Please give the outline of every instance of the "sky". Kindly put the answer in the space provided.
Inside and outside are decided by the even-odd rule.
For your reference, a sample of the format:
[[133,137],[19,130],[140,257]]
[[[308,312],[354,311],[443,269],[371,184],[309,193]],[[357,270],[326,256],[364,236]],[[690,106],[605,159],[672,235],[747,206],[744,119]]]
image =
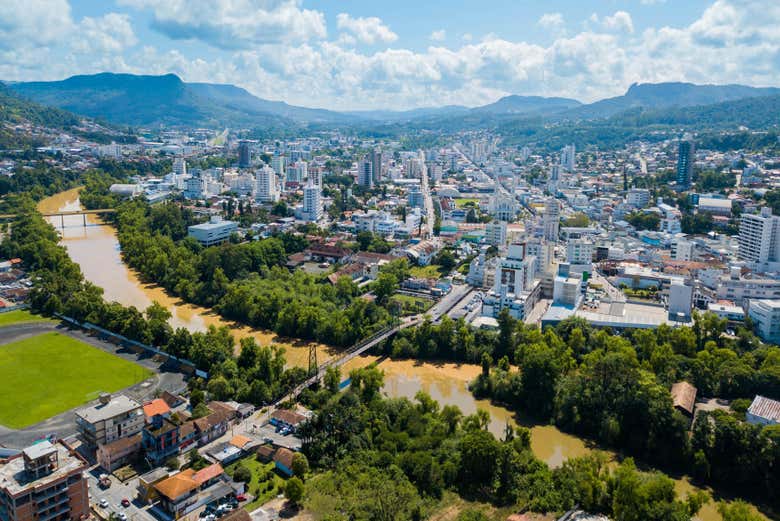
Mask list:
[[56,80],[75,75],[108,71],[141,74],[175,73],[185,81],[235,84],[262,98],[336,110],[403,109],[449,105],[478,106],[510,94],[570,97],[586,102],[622,94],[632,83],[672,81],[780,86],[780,0],[450,0],[444,1],[408,0],[378,1],[362,0],[0,0],[0,79],[8,81]]

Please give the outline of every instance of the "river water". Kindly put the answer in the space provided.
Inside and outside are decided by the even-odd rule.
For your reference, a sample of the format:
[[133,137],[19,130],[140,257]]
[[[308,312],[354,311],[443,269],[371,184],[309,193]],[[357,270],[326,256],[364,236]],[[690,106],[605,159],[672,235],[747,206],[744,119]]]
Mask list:
[[[225,321],[209,309],[184,303],[168,294],[159,286],[144,283],[122,261],[116,233],[113,227],[102,224],[98,217],[88,216],[86,228],[80,215],[65,217],[63,228],[61,219],[57,217],[49,219],[62,235],[62,242],[72,259],[79,264],[86,279],[103,288],[107,300],[142,309],[157,301],[172,312],[171,323],[173,327],[184,327],[192,331],[203,331],[211,325],[230,327],[236,340],[251,335],[262,345],[274,343],[285,347],[288,365],[307,367],[309,344],[281,339],[272,332],[254,329]],[[552,467],[560,466],[567,458],[585,455],[594,449],[579,438],[564,433],[551,425],[534,425],[517,419],[513,413],[486,400],[476,400],[468,390],[468,383],[478,376],[481,369],[478,365],[445,363],[439,364],[408,361],[383,360],[379,366],[385,373],[384,393],[390,397],[406,397],[413,399],[417,391],[425,391],[442,405],[457,405],[466,416],[484,408],[490,415],[489,431],[501,438],[507,423],[514,425],[522,424],[530,428],[532,449],[536,456]],[[42,213],[49,213],[81,209],[76,188],[42,200],[37,207]],[[711,502],[703,508],[698,517],[702,521],[721,521],[715,505]],[[355,358],[341,370],[345,374],[353,368],[365,366],[377,360],[373,355]],[[678,493],[685,494],[696,489],[686,478],[675,480]],[[318,361],[321,363],[336,352],[326,346],[317,345]]]

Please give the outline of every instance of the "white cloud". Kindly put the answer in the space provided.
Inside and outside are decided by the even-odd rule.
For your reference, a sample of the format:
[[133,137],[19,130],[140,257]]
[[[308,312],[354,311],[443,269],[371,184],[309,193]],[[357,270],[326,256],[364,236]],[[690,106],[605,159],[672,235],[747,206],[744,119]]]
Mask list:
[[218,48],[231,49],[250,48],[253,44],[288,43],[324,38],[327,34],[324,16],[321,12],[302,8],[300,0],[119,0],[120,5],[130,6],[140,9],[150,9],[154,15],[153,28],[173,39],[194,39],[203,41]]
[[565,22],[562,14],[558,12],[546,13],[541,16],[537,23],[541,27],[556,35],[562,34],[565,30]]
[[446,32],[443,28],[439,30],[435,30],[430,34],[429,38],[431,41],[440,42],[445,40],[446,38]]
[[0,4],[0,49],[10,49],[31,48],[53,44],[64,39],[73,29],[74,23],[72,19],[70,6],[67,0],[3,0]]
[[630,33],[634,33],[634,28],[632,19],[629,13],[622,11],[616,11],[612,16],[608,16],[603,19],[602,24],[605,29],[623,31]]
[[74,49],[84,52],[121,52],[127,47],[135,45],[138,41],[132,28],[128,14],[110,13],[98,18],[85,17],[79,25],[78,30],[80,37],[73,41]]
[[368,44],[381,43],[391,43],[399,38],[379,17],[362,17],[354,18],[346,13],[341,13],[337,15],[337,27],[352,34],[359,42]]

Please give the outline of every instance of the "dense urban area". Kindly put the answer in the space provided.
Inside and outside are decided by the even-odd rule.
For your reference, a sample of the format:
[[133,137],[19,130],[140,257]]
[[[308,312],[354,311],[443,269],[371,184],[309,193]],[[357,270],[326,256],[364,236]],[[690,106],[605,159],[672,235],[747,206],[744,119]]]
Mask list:
[[[708,99],[709,85],[634,85],[627,98],[651,90],[669,103],[587,117],[583,108],[553,107],[524,117],[507,97],[488,110],[392,119],[298,123],[283,128],[184,121],[124,121],[78,109],[78,101],[127,79],[98,74],[84,92],[66,82],[0,85],[0,306],[0,521],[117,520],[121,521],[408,520],[650,520],[755,521],[780,516],[780,145],[776,126],[780,94],[745,88]],[[698,94],[687,105],[676,98],[681,88]]]

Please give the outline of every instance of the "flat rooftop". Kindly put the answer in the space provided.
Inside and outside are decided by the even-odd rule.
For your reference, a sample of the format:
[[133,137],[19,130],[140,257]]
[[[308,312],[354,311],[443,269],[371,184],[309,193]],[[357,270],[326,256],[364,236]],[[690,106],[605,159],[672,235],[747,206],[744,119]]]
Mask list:
[[76,411],[76,415],[91,423],[107,420],[119,415],[127,413],[137,408],[139,415],[143,414],[140,408],[141,404],[134,400],[124,395],[117,395],[105,404],[99,403],[89,407]]
[[[33,487],[44,487],[76,471],[87,469],[87,464],[80,458],[71,454],[67,447],[60,443],[56,444],[50,444],[57,452],[59,466],[54,472],[38,479],[30,479],[24,468],[24,458],[20,456],[12,458],[4,464],[0,463],[0,489],[5,489],[13,496]],[[35,445],[24,450],[34,449]]]

